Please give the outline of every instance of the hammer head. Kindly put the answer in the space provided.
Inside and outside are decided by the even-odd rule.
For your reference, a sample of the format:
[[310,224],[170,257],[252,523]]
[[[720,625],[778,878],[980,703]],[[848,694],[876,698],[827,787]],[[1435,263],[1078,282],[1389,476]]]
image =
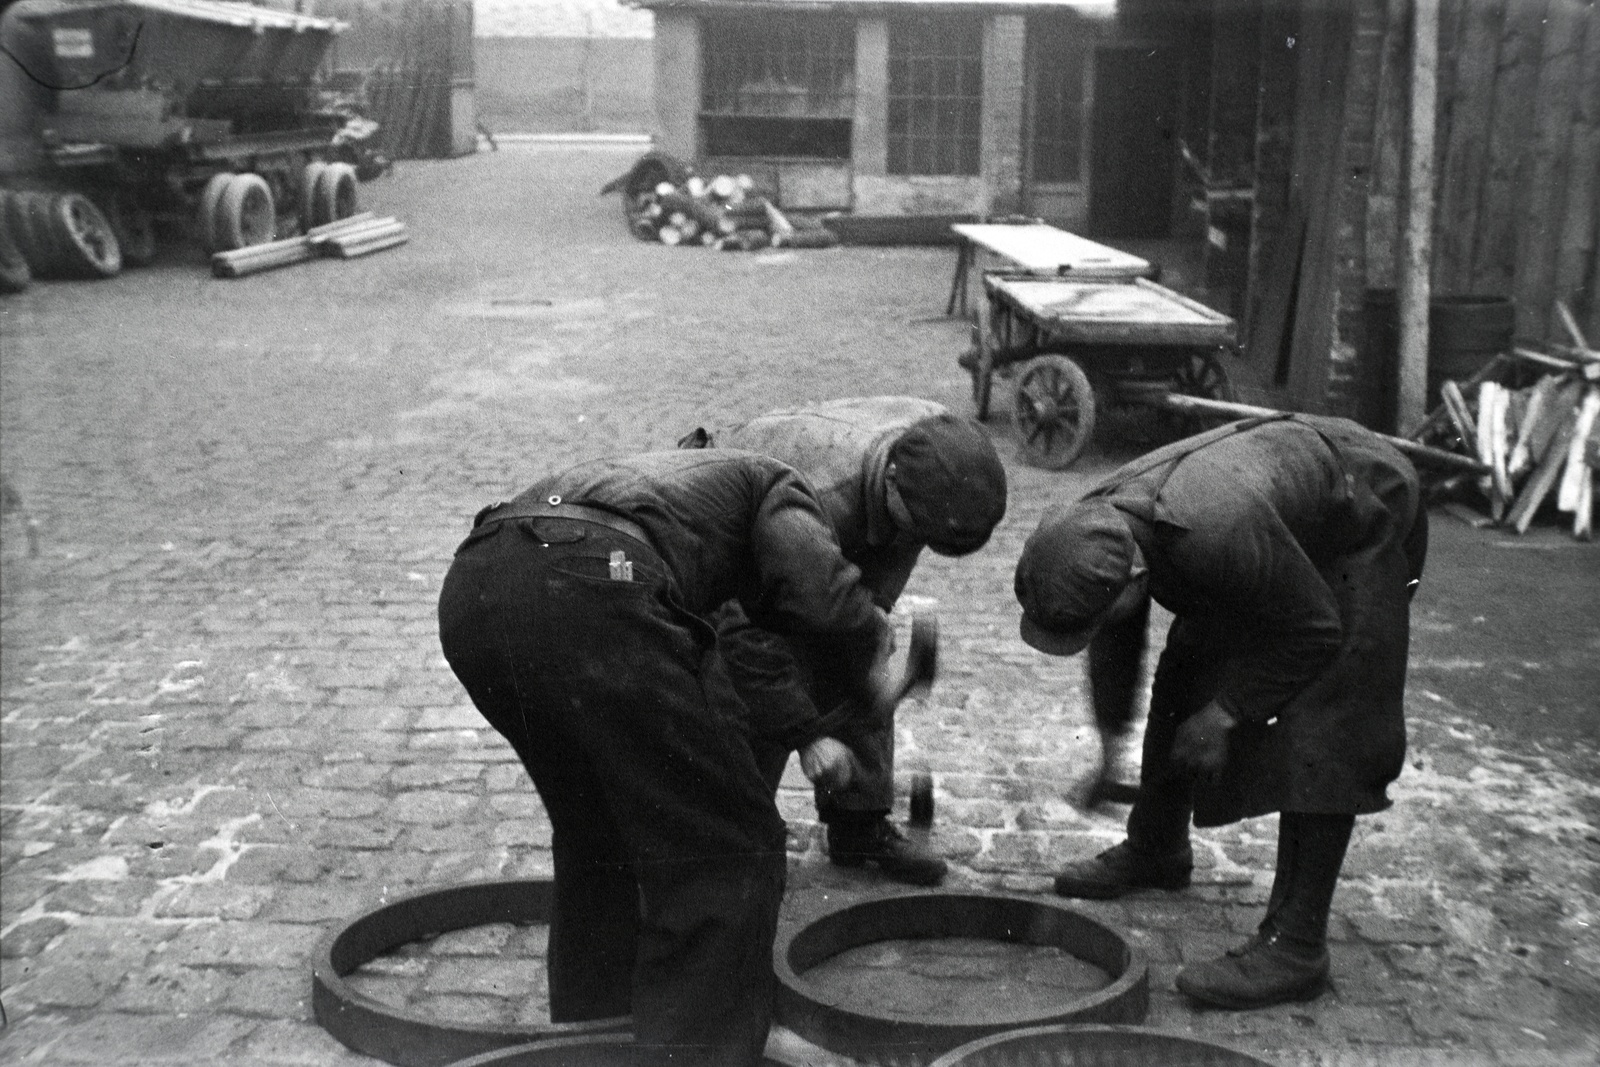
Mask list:
[[930,691],[938,670],[938,647],[939,637],[937,616],[927,612],[918,612],[913,617],[905,677],[902,688],[903,695],[925,697]]

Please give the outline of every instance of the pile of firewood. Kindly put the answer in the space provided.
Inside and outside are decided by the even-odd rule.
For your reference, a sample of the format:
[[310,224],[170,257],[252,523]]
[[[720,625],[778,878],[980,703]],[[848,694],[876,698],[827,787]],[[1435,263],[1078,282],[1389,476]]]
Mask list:
[[[1413,435],[1413,440],[1433,439],[1473,457],[1488,469],[1485,474],[1452,478],[1453,486],[1483,500],[1487,506],[1487,516],[1465,510],[1461,499],[1446,504],[1474,525],[1504,525],[1524,534],[1553,491],[1556,511],[1571,514],[1573,536],[1587,540],[1593,537],[1595,481],[1600,468],[1600,352],[1590,348],[1565,306],[1557,306],[1576,344],[1543,352],[1520,346],[1495,358],[1467,381],[1442,383],[1441,404]],[[1531,384],[1515,387],[1499,379],[1526,379],[1530,370],[1538,376]]]
[[816,248],[837,245],[837,235],[818,224],[792,220],[767,199],[753,192],[754,181],[747,175],[719,175],[709,180],[691,173],[680,185],[666,180],[641,193],[624,192],[626,213],[631,232],[640,239],[672,245],[702,246],[728,251],[749,251],[772,247]]

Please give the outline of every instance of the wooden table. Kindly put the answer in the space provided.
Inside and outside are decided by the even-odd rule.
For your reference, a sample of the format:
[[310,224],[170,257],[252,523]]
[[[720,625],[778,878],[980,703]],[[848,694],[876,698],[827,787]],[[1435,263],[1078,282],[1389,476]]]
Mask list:
[[957,224],[950,227],[957,237],[958,255],[946,311],[946,315],[967,314],[968,279],[980,252],[1002,259],[1006,270],[1048,277],[1069,276],[1086,280],[1125,280],[1151,276],[1156,269],[1149,261],[1043,223],[1003,224]]

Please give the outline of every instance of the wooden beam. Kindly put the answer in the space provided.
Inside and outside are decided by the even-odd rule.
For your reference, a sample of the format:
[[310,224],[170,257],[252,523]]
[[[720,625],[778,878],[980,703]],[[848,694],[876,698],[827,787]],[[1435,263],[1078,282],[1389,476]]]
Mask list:
[[[1215,414],[1237,419],[1264,416],[1291,414],[1270,408],[1172,393],[1152,393],[1146,402],[1174,411],[1189,413]],[[1486,474],[1491,471],[1487,465],[1469,457],[1420,444],[1415,441],[1380,433],[1376,435],[1410,458],[1435,465],[1476,474]]]
[[1410,431],[1422,423],[1427,413],[1428,322],[1431,299],[1432,232],[1439,23],[1438,0],[1413,0],[1413,12],[1403,248],[1398,281],[1399,319],[1399,391],[1398,426]]

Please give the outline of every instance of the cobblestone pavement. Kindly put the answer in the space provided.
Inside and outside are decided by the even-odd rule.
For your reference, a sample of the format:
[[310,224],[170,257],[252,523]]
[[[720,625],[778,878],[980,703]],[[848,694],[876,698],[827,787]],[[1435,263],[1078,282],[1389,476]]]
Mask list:
[[[366,260],[316,263],[240,281],[213,281],[192,252],[100,284],[42,283],[1,303],[4,477],[26,508],[4,516],[0,958],[0,1062],[62,1064],[365,1064],[310,1020],[308,953],[337,922],[403,892],[467,879],[547,875],[549,827],[518,763],[465,699],[436,647],[435,599],[451,553],[477,507],[522,488],[537,471],[601,454],[668,446],[686,430],[809,399],[904,391],[969,409],[968,383],[955,364],[965,330],[940,317],[952,256],[938,249],[852,249],[731,254],[639,244],[626,237],[615,200],[594,195],[638,150],[517,146],[452,162],[408,164],[362,191],[367,203],[409,223],[410,245]],[[1596,551],[1549,527],[1519,539],[1437,517],[1429,580],[1417,602],[1411,690],[1412,750],[1391,811],[1359,821],[1332,921],[1337,992],[1313,1003],[1250,1013],[1196,1011],[1170,989],[1181,963],[1220,952],[1255,926],[1269,887],[1276,823],[1268,818],[1195,834],[1199,868],[1193,889],[1083,906],[1127,931],[1152,959],[1151,1027],[1224,1042],[1283,1063],[1579,1064],[1600,1055],[1600,968],[1595,695],[1600,689]],[[950,885],[1046,895],[1056,865],[1119,840],[1120,820],[1071,805],[1095,758],[1079,663],[1040,657],[1018,641],[1010,569],[1041,508],[1116,460],[1100,449],[1063,475],[1010,464],[1013,503],[992,544],[969,560],[928,559],[905,601],[941,612],[944,672],[931,698],[900,715],[901,791],[918,768],[937,779],[936,845],[954,864]],[[510,931],[482,931],[386,965],[416,1004],[460,1018],[508,1019],[540,996],[537,965],[508,965]],[[781,801],[792,828],[791,915],[886,887],[823,858],[808,792],[792,767]],[[992,427],[1008,457],[1011,431],[1002,402]]]

